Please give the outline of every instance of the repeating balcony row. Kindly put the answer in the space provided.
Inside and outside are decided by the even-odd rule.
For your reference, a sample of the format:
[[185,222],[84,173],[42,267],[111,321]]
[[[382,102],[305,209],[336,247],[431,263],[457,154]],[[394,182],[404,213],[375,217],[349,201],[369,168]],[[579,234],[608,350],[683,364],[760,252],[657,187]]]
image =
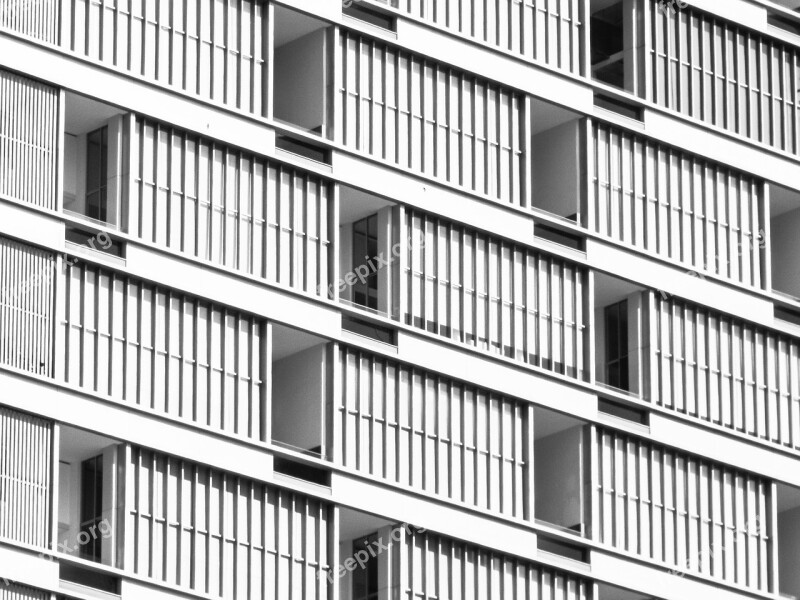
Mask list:
[[[56,89],[8,72],[1,74],[0,163],[4,176],[0,183],[0,194],[51,209],[63,205],[64,210],[186,253],[311,292],[330,286],[335,220],[347,221],[333,206],[334,183],[224,144],[68,93],[60,107]],[[791,257],[800,254],[793,231],[800,221],[800,191],[777,186],[619,128],[550,108],[524,152],[511,152],[516,168],[482,171],[475,166],[489,164],[460,142],[430,130],[431,139],[406,133],[403,155],[442,165],[452,163],[475,180],[481,172],[493,171],[532,207],[586,228],[589,232],[696,271],[751,288],[773,290],[800,298],[800,288]],[[287,252],[276,262],[274,248],[286,239],[308,267],[293,273]],[[381,206],[380,198],[340,187],[341,205],[361,203]],[[59,168],[64,167],[63,198],[56,197]],[[64,113],[65,132],[58,131],[59,113]],[[504,155],[500,144],[491,152],[496,158]],[[453,160],[430,158],[443,152]],[[524,183],[526,169],[533,181]],[[57,142],[64,133],[63,151]],[[486,116],[488,105],[477,111]]]
[[[356,600],[364,578],[387,577],[384,560],[399,561],[391,571],[408,571],[405,579],[384,581],[380,588],[407,585],[426,598],[453,584],[453,597],[471,598],[472,586],[457,588],[460,574],[477,579],[480,599],[536,597],[538,567],[523,560],[502,556],[353,510],[341,508],[336,516],[329,503],[205,466],[60,424],[58,448],[54,447],[52,422],[0,407],[0,443],[5,458],[0,465],[0,484],[5,504],[0,526],[0,539],[43,549],[56,548],[71,559],[72,575],[91,583],[91,561],[180,588],[219,597],[282,598],[303,592],[303,597],[329,598],[332,585],[340,585],[341,597]],[[756,593],[798,594],[794,571],[785,569],[800,548],[800,538],[792,528],[800,510],[797,491],[751,474],[554,413],[526,409],[529,418],[513,433],[512,402],[462,388],[460,399],[458,385],[437,381],[440,391],[415,397],[412,384],[393,409],[391,399],[361,395],[347,410],[356,425],[347,434],[371,455],[344,461],[363,474],[391,481],[395,460],[411,488],[439,496],[476,493],[465,501],[515,507],[512,497],[527,487],[535,497],[529,519],[575,536],[559,550],[590,561],[580,550],[584,538],[614,550],[632,553],[677,576],[700,575]],[[386,541],[396,530],[401,546],[378,560],[377,573],[339,570],[334,546],[338,541],[338,564],[380,535]],[[588,581],[562,573],[563,580],[554,588],[565,594],[564,583],[583,599]],[[296,434],[302,423],[279,427],[281,436]],[[540,535],[539,548],[556,551],[549,536]],[[423,572],[428,558],[440,564],[441,571]],[[304,401],[309,397],[294,396],[281,403]],[[383,441],[396,440],[398,455]],[[482,572],[467,557],[481,558]],[[332,539],[338,517],[339,540]],[[525,463],[513,463],[515,451]]]
[[[57,552],[61,580],[117,594],[121,577],[133,576],[206,597],[261,599],[301,598],[322,600],[334,597],[350,600],[389,598],[389,593],[422,598],[435,598],[445,590],[449,598],[582,600],[591,597],[591,581],[456,540],[375,515],[369,515],[214,468],[0,407],[0,488],[5,505],[0,517],[0,540]],[[0,599],[14,589],[13,598],[50,598],[29,589],[0,582]],[[91,567],[95,563],[118,569],[98,571]]]
[[[361,141],[384,158],[412,165],[419,159],[404,154],[402,146],[386,149],[381,127],[368,125],[375,112],[385,113],[386,123],[396,119],[398,129],[440,129],[464,130],[463,143],[470,137],[468,108],[461,123],[454,111],[424,101],[403,106],[408,87],[462,97],[461,107],[486,100],[512,108],[517,94],[353,33],[342,32],[337,41],[335,27],[276,5],[250,0],[231,5],[215,0],[170,2],[162,6],[148,2],[68,0],[39,0],[6,6],[0,14],[0,26],[60,46],[64,50],[253,115],[281,117],[350,145]],[[800,154],[800,60],[796,46],[692,7],[659,0],[561,0],[557,2],[454,0],[431,3],[421,0],[379,0],[343,3],[343,12],[389,29],[399,14],[506,51],[529,61],[628,90],[651,102],[794,155]],[[514,161],[511,132],[497,131],[494,140],[487,131],[486,156],[507,151],[506,166]],[[800,23],[790,12],[765,9],[766,21],[797,35]],[[342,120],[330,115],[334,80],[342,97]],[[515,194],[488,177],[482,184],[487,193]],[[459,179],[442,164],[432,170],[452,182]],[[330,60],[333,43],[340,44],[341,64]],[[476,122],[475,145],[480,146],[480,125]],[[280,92],[270,101],[270,85]],[[347,127],[360,121],[361,129]],[[381,4],[393,10],[381,13]],[[474,120],[481,120],[477,105]]]
[[[541,520],[618,549],[636,553],[674,569],[686,569],[760,591],[775,591],[771,548],[794,557],[800,549],[800,536],[781,543],[790,550],[780,550],[769,527],[793,523],[796,491],[790,487],[550,411],[409,365],[309,334],[88,263],[67,258],[63,273],[55,273],[48,253],[3,240],[1,258],[6,287],[20,281],[23,287],[7,287],[0,313],[0,363],[33,372],[137,408],[258,443],[272,442],[376,479],[466,507],[520,521]],[[612,303],[599,308],[599,335],[607,336],[597,359],[609,384],[630,389],[646,385],[660,405],[794,448],[800,446],[800,350],[796,342],[709,311],[598,278],[598,296]],[[63,312],[56,336],[54,307]],[[711,552],[722,545],[732,550],[724,555]],[[45,291],[62,290],[60,299]],[[799,592],[788,582],[783,590]]]
[[[100,250],[117,251],[107,230],[121,230],[150,243],[298,291],[343,302],[462,343],[581,380],[599,381],[633,392],[662,405],[794,448],[800,448],[800,425],[797,421],[797,339],[698,307],[686,307],[692,319],[680,320],[683,303],[661,311],[667,303],[647,290],[598,274],[592,292],[586,269],[570,261],[356,190],[248,153],[129,114],[105,114],[102,106],[67,98],[67,123],[100,120],[68,139],[64,162],[64,211],[84,221],[95,234],[71,228],[68,238]],[[763,271],[770,235],[754,234],[760,214],[756,182],[667,152],[667,158],[653,167],[660,183],[674,176],[705,216],[660,207],[649,212],[616,184],[607,184],[604,194],[605,229],[631,241],[646,246],[654,229],[672,243],[662,251],[683,251],[675,242],[689,233],[734,257],[724,269],[753,277]],[[53,129],[24,127],[3,142],[6,196],[50,208],[57,205],[50,178],[59,169]],[[658,147],[595,125],[597,147],[615,148],[606,164],[599,157],[594,172],[632,176],[625,166],[657,162]],[[5,304],[48,302],[52,289],[43,285],[19,291],[25,280],[38,274],[21,275],[25,252],[7,244],[6,292],[17,290],[16,297]],[[53,91],[12,74],[4,80],[19,96],[52,101]],[[37,360],[23,352],[10,363],[31,370],[41,369]],[[47,346],[37,342],[34,352],[50,356]],[[782,271],[791,280],[792,266],[781,262]],[[596,365],[587,358],[593,345],[597,351]],[[748,371],[751,354],[759,367]],[[45,331],[41,323],[29,331]]]

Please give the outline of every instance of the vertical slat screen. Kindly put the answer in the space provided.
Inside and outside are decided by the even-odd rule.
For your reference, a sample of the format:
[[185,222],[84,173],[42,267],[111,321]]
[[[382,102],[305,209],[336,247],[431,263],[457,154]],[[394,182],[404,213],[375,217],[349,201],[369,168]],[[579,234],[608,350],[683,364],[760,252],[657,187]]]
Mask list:
[[756,476],[694,457],[611,430],[597,429],[597,445],[599,472],[594,487],[599,519],[594,525],[596,541],[667,564],[677,573],[699,573],[756,591],[768,592],[771,573],[769,526],[773,515],[769,515],[770,483]]
[[800,450],[800,340],[715,311],[655,294],[655,342],[652,346],[654,367],[653,396],[658,404],[666,408],[785,446]]
[[5,71],[0,70],[0,196],[6,196],[48,209],[55,209],[58,154],[58,93],[56,89],[27,78]]
[[764,226],[760,215],[763,209],[763,181],[640,136],[600,123],[594,123],[588,163],[596,232],[690,267],[700,273],[710,273],[748,286],[763,288],[762,248],[765,244]]
[[529,448],[532,443],[532,424],[528,406],[462,383],[350,348],[341,348],[342,387],[338,407],[342,429],[337,436],[341,444],[338,453],[344,466],[429,494],[436,495],[511,517],[528,519],[530,463]]
[[0,538],[43,548],[49,547],[52,434],[52,422],[36,417],[0,407]]
[[432,23],[449,31],[521,56],[527,60],[540,63],[578,75],[582,74],[582,63],[585,29],[582,19],[585,0],[375,0],[376,3],[392,6],[424,22]]
[[28,587],[13,583],[7,583],[2,579],[0,579],[0,600],[51,600],[51,593],[43,590]]
[[168,289],[145,283],[118,273],[80,262],[67,268],[64,333],[66,382],[160,413],[235,435],[258,440],[265,440],[262,428],[265,384],[262,363],[265,350],[264,322],[257,318]]
[[527,144],[522,135],[525,120],[524,97],[512,90],[463,72],[348,31],[341,34],[342,60],[342,114],[339,123],[339,139],[344,145],[405,168],[505,203],[528,206],[523,189]]
[[402,574],[396,572],[394,585],[399,588],[400,598],[407,600],[473,600],[586,600],[591,597],[591,584],[580,577],[512,557],[501,555],[485,549],[427,532],[414,532],[406,542],[403,563]]
[[6,365],[43,376],[52,376],[54,321],[54,256],[42,250],[4,238],[0,238],[0,364]]
[[267,4],[256,0],[178,0],[157,2],[153,0],[61,0],[61,45],[68,50],[110,66],[241,111],[266,117],[268,81],[267,64]]
[[585,318],[583,313],[584,273],[577,265],[423,213],[407,210],[404,239],[410,240],[405,271],[408,298],[405,323],[473,346],[579,379],[585,378],[584,352]]
[[313,294],[324,294],[329,282],[330,222],[333,202],[330,185],[320,178],[161,124],[137,117],[133,132],[132,189],[130,194],[128,231],[146,240],[219,265]]
[[676,11],[659,10],[659,0],[651,0],[651,38],[652,100],[658,104],[789,153],[800,155],[800,50],[788,44],[688,6]]
[[0,7],[0,27],[52,44],[58,43],[58,34],[59,12],[58,0],[5,0]]
[[293,598],[324,600],[328,597],[327,572],[329,568],[329,508],[325,503],[208,467],[133,447],[126,480],[125,516],[125,568],[137,574],[189,591],[227,599],[260,600],[282,600]]

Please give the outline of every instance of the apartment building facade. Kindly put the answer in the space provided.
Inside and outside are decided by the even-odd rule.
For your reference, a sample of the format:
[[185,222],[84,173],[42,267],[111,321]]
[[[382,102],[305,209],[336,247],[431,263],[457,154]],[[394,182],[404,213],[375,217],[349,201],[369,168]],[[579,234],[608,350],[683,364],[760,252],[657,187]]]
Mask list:
[[166,599],[353,600],[720,600],[800,598],[800,237],[800,0],[0,0],[0,600]]

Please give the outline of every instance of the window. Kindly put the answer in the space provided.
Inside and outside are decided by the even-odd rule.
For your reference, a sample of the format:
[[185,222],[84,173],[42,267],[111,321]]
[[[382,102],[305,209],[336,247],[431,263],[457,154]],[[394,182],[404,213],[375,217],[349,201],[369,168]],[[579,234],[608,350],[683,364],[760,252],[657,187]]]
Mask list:
[[604,319],[605,323],[606,341],[605,347],[606,353],[606,384],[624,390],[629,390],[628,336],[627,299],[617,303],[606,307]]
[[108,127],[104,126],[87,134],[86,200],[86,211],[85,216],[106,223],[108,214],[107,207],[108,192],[107,188],[108,180]]
[[592,73],[594,78],[615,87],[625,88],[624,52],[623,3],[619,2],[595,11],[591,17],[591,45]]
[[357,267],[368,266],[368,275],[357,280],[353,287],[353,299],[354,303],[374,310],[378,310],[378,271],[369,264],[381,264],[375,260],[379,253],[378,244],[378,216],[375,214],[353,223],[353,243],[352,262],[353,272],[357,273]]
[[63,156],[63,209],[71,215],[91,220],[95,224],[119,228],[121,224],[120,202],[125,181],[120,176],[128,161],[129,133],[132,129],[132,115],[125,115],[115,108],[75,94],[66,93]]
[[[378,559],[373,559],[366,562],[362,568],[357,568],[353,573],[353,588],[352,600],[377,600],[379,587],[378,582]],[[353,555],[362,550],[367,549],[378,540],[377,532],[353,541]]]
[[86,533],[87,542],[80,545],[80,557],[97,562],[101,562],[101,549],[102,537],[98,534],[100,522],[102,521],[103,467],[102,454],[93,458],[83,461],[81,465],[80,534]]

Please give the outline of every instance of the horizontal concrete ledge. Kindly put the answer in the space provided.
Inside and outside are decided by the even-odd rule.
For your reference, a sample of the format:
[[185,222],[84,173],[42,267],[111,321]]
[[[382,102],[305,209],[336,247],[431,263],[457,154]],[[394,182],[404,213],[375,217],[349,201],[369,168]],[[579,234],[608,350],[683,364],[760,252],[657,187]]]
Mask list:
[[394,519],[413,526],[425,528],[438,534],[532,560],[536,558],[537,536],[532,529],[465,512],[458,512],[458,519],[454,519],[453,509],[414,495],[405,495],[391,489],[369,483],[341,473],[333,473],[332,484],[335,501],[349,508]]
[[592,571],[597,580],[621,587],[634,590],[664,600],[685,600],[689,599],[718,600],[741,600],[745,598],[777,598],[777,595],[747,591],[739,586],[723,582],[716,582],[707,577],[698,577],[680,572],[673,575],[667,566],[650,565],[640,560],[614,554],[601,550],[592,550]]
[[125,271],[135,276],[180,290],[207,300],[227,305],[250,313],[279,321],[283,324],[305,330],[324,337],[337,338],[341,331],[341,317],[337,308],[288,289],[284,291],[276,286],[236,276],[235,272],[229,274],[216,265],[206,265],[135,244],[128,244]]
[[57,215],[52,215],[20,203],[12,203],[3,199],[0,203],[0,235],[20,240],[26,243],[61,251],[65,248],[65,224]]
[[58,589],[59,573],[59,567],[58,563],[47,558],[38,556],[34,550],[24,550],[14,547],[8,542],[0,542],[0,580],[5,579],[16,582],[20,584],[47,590],[54,591]]
[[0,404],[48,418],[63,424],[96,431],[102,431],[104,435],[157,451],[199,462],[217,468],[266,482],[272,481],[272,456],[267,449],[231,439],[225,439],[198,428],[171,422],[155,416],[53,384],[47,385],[0,369]]
[[587,243],[587,262],[592,269],[635,282],[643,286],[705,306],[710,306],[717,310],[731,314],[762,325],[772,327],[774,323],[773,308],[772,302],[749,291],[724,285],[714,280],[692,276],[690,269],[684,266],[662,263],[638,252],[626,250],[591,238]]
[[417,175],[371,159],[353,154],[335,153],[334,158],[335,176],[342,183],[353,187],[376,191],[371,193],[382,196],[411,207],[481,230],[530,247],[534,247],[534,213],[499,200],[482,199],[468,191],[460,191],[438,182],[428,181]]
[[478,354],[471,350],[444,343],[433,343],[421,335],[410,335],[402,331],[398,335],[398,359],[415,364],[425,365],[425,368],[503,394],[530,401],[538,405],[569,413],[575,417],[595,421],[597,417],[597,395],[593,391],[579,387],[579,381],[571,385],[568,381],[559,381],[547,375],[538,373],[523,365],[501,364],[495,357]]
[[760,178],[791,188],[797,188],[800,177],[800,157],[794,158],[782,155],[779,151],[750,140],[686,117],[676,117],[664,110],[646,110],[646,135],[662,143],[684,149],[696,155],[704,157]]
[[680,420],[678,414],[673,418],[659,412],[652,412],[650,418],[650,437],[653,441],[721,463],[729,465],[781,482],[800,487],[800,456],[789,456],[778,448],[772,449],[764,445],[749,444],[732,437],[726,436],[701,426],[699,421],[696,425],[688,421]]

